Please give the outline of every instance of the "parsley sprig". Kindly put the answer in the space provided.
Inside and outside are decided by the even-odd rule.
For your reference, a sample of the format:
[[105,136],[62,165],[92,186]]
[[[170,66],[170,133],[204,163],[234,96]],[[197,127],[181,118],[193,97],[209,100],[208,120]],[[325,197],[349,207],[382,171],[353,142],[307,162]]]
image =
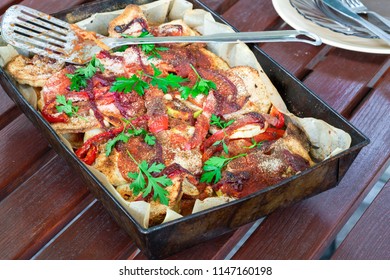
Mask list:
[[265,141],[266,140],[258,142],[253,138],[252,139],[252,144],[251,146],[247,146],[244,148],[251,149],[252,149],[256,147],[260,148],[263,144]]
[[145,95],[145,90],[150,88],[148,83],[141,78],[145,77],[150,78],[150,84],[159,88],[166,94],[169,88],[175,89],[181,87],[181,83],[187,82],[188,80],[177,75],[170,73],[166,77],[161,76],[163,72],[153,64],[151,64],[153,71],[153,75],[146,74],[143,71],[139,71],[139,76],[134,74],[131,78],[120,77],[116,78],[116,81],[111,85],[110,91],[113,91],[127,93],[133,91],[137,92],[141,96]]
[[138,166],[139,172],[128,172],[128,177],[134,180],[130,185],[130,188],[136,196],[142,192],[142,195],[145,199],[153,190],[153,199],[155,202],[158,198],[163,205],[168,205],[169,201],[167,195],[170,193],[164,188],[173,184],[171,180],[165,175],[157,177],[153,177],[152,173],[159,173],[165,168],[165,164],[153,162],[151,166],[144,160],[140,163],[138,163],[128,150],[127,152],[130,157]]
[[104,65],[94,56],[91,60],[85,67],[81,67],[75,70],[76,71],[72,74],[66,74],[67,77],[70,78],[71,82],[70,89],[74,91],[80,91],[80,89],[87,87],[87,81],[95,75],[98,69],[102,72],[104,71]]
[[205,171],[202,175],[200,181],[202,182],[211,183],[214,179],[214,184],[218,182],[221,178],[222,174],[222,169],[226,166],[233,160],[237,158],[246,156],[248,154],[240,154],[230,158],[226,158],[222,156],[220,157],[212,157],[206,161],[204,167],[203,165],[203,170]]
[[229,153],[227,143],[226,145],[225,139],[227,136],[225,129],[226,128],[231,125],[234,121],[235,120],[225,121],[221,119],[221,118],[214,114],[213,113],[210,119],[210,125],[214,125],[222,129],[224,134],[224,138],[221,140],[214,142],[213,146],[216,146],[222,144],[223,149],[226,154],[228,154]]
[[179,88],[179,90],[183,99],[188,99],[189,95],[195,98],[200,94],[208,95],[209,91],[212,89],[216,90],[217,89],[216,84],[212,81],[204,79],[203,79],[192,64],[190,64],[190,66],[197,76],[197,80],[192,88],[191,87],[183,86]]
[[165,77],[161,77],[162,71],[157,68],[154,64],[151,64],[152,68],[153,68],[154,72],[153,76],[146,74],[144,75],[146,76],[150,78],[151,78],[151,85],[156,86],[160,89],[166,94],[168,91],[168,87],[172,88],[173,89],[181,87],[181,83],[187,82],[189,80],[183,77],[170,73]]
[[86,119],[78,114],[79,107],[72,104],[72,100],[67,100],[65,96],[66,95],[56,95],[56,102],[60,105],[56,105],[56,107],[57,111],[61,113],[62,112],[66,114],[67,116],[72,117],[75,115],[76,116],[84,120],[86,120]]
[[224,129],[228,127],[229,126],[234,123],[234,120],[225,121],[221,119],[222,118],[214,114],[212,114],[210,120],[210,125],[214,125],[222,129]]
[[[133,91],[137,92],[142,97],[145,93],[145,89],[149,89],[149,84],[136,75],[134,73],[131,78],[119,77],[116,78],[116,80],[112,85],[110,89],[111,92],[117,92],[128,93]],[[142,76],[142,70],[140,73],[141,73]]]
[[[153,135],[147,132],[145,129],[141,128],[136,128],[131,122],[131,121],[123,119],[123,120],[126,124],[123,129],[122,132],[112,139],[107,142],[106,147],[106,156],[110,155],[114,146],[120,141],[126,143],[129,141],[130,137],[142,136],[144,139],[145,143],[151,146],[155,145],[156,141],[156,137]],[[128,124],[129,125],[133,128],[131,129],[127,129]]]

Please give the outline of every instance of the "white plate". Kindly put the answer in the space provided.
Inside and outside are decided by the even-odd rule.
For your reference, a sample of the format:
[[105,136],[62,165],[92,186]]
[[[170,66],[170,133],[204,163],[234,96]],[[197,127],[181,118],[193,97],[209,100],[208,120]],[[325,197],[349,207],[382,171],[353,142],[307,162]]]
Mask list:
[[325,44],[349,50],[371,53],[386,54],[390,54],[390,46],[383,41],[379,39],[363,38],[355,36],[347,35],[332,31],[330,29],[322,27],[305,18],[290,4],[289,0],[272,0],[273,6],[282,19],[292,27],[298,30],[303,30],[317,34]]

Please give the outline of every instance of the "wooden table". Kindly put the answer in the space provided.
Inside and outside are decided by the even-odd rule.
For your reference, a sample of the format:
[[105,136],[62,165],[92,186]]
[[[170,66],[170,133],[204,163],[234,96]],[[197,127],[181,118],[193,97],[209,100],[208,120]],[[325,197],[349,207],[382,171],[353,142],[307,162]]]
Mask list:
[[[371,139],[371,144],[363,149],[339,185],[335,188],[288,208],[276,211],[260,222],[244,226],[234,232],[194,247],[170,257],[170,259],[223,259],[227,257],[234,259],[319,259],[330,245],[339,231],[354,212],[388,165],[390,152],[389,114],[390,110],[390,59],[388,55],[360,53],[326,46],[316,47],[299,43],[262,44],[261,48],[351,122]],[[101,204],[92,197],[84,183],[50,147],[47,142],[24,115],[18,110],[6,94],[0,88],[0,259],[141,259],[145,258],[126,234],[111,218]],[[390,258],[390,251],[379,253],[369,246],[389,244],[390,222],[384,223],[375,213],[384,213],[390,204],[389,188],[387,187],[370,208],[370,212],[363,216],[364,221],[356,226],[352,233],[355,238],[347,238],[340,253],[336,252],[335,258]],[[205,2],[241,31],[290,29],[275,11],[270,0],[205,0]],[[50,13],[85,2],[81,0],[44,1],[24,0],[22,4]],[[20,1],[12,0],[3,0],[0,5],[0,15],[9,6]],[[235,247],[244,237],[245,241],[240,248]],[[369,228],[373,230],[371,235],[365,235]],[[371,245],[365,247],[360,242]]]

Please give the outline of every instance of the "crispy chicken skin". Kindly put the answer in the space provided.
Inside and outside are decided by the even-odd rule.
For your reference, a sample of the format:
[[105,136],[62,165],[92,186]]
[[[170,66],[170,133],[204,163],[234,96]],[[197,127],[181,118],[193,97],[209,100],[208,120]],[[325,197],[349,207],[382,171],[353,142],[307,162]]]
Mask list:
[[18,55],[11,61],[7,64],[5,69],[21,84],[25,84],[34,87],[44,87],[45,83],[52,75],[56,73],[63,68],[64,64],[63,63],[59,63],[54,60],[49,58],[36,55],[30,59],[21,55]]

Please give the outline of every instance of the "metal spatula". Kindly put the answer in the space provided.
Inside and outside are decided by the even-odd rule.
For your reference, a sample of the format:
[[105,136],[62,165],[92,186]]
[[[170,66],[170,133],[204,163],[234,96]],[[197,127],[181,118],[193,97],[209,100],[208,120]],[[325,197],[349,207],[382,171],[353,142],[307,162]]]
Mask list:
[[[39,11],[20,5],[14,5],[7,10],[3,16],[1,26],[3,39],[11,45],[22,49],[26,49],[34,53],[52,58],[60,61],[64,61],[76,64],[83,64],[89,61],[95,53],[101,50],[96,44],[88,43],[78,37],[69,23],[60,20]],[[261,42],[302,42],[314,45],[319,45],[322,43],[320,38],[316,35],[305,31],[289,30],[284,31],[273,31],[233,33],[215,34],[207,36],[158,37],[130,38],[110,38],[99,35],[99,40],[112,49],[123,45],[190,42],[190,43],[201,42],[218,42],[233,43],[238,41],[254,43]]]

